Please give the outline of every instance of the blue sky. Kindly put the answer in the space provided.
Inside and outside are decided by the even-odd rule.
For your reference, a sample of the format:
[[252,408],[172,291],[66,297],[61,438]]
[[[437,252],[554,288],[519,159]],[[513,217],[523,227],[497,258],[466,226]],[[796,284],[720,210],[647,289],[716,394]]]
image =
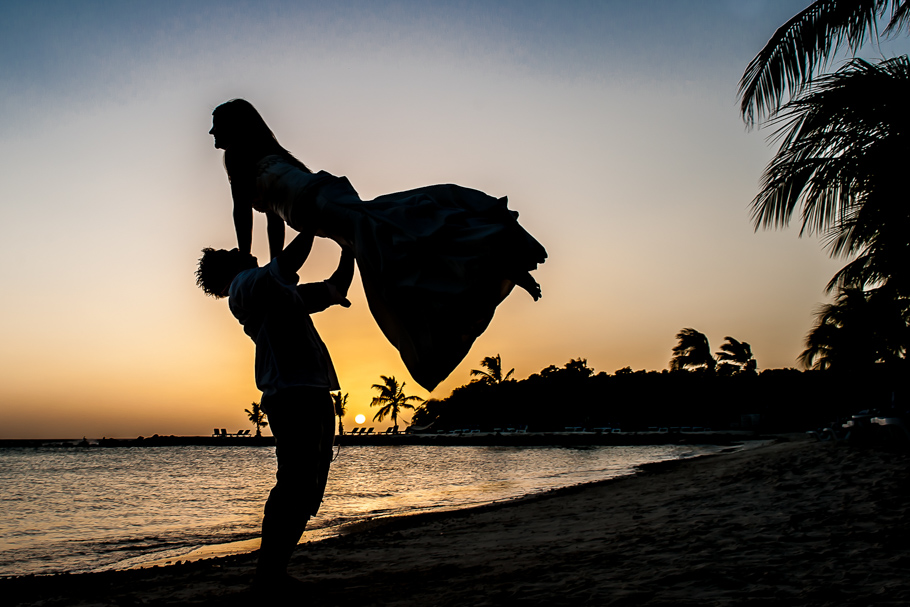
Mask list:
[[[816,239],[797,239],[797,230],[753,233],[747,209],[772,150],[763,131],[747,131],[738,115],[736,92],[741,71],[777,27],[808,2],[668,1],[624,2],[33,2],[3,5],[0,29],[0,277],[6,285],[0,298],[0,436],[190,434],[246,424],[242,410],[258,397],[252,377],[253,347],[222,303],[201,296],[191,277],[200,248],[233,246],[229,192],[220,157],[207,134],[212,108],[231,97],[244,97],[257,106],[283,145],[312,167],[348,177],[364,198],[446,181],[509,197],[511,206],[551,254],[537,274],[545,296],[536,304],[520,293],[511,295],[462,365],[433,397],[465,382],[482,357],[499,353],[518,378],[579,356],[599,371],[666,368],[676,331],[691,326],[707,334],[716,351],[726,335],[752,343],[760,368],[794,366],[827,281],[843,262],[829,260]],[[356,412],[369,413],[370,388],[380,374],[397,376],[422,396],[367,314],[361,291],[354,290],[354,308],[315,317]],[[323,241],[302,271],[303,280],[323,278],[334,267],[337,251]],[[264,257],[265,239],[258,220],[253,250]]]

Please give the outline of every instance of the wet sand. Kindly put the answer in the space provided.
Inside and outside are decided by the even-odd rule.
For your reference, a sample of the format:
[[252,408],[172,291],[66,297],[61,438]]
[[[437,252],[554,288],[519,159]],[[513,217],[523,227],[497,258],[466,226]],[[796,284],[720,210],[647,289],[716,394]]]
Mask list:
[[[798,605],[907,605],[910,597],[910,454],[807,441],[800,438],[745,451],[647,466],[638,476],[562,490],[503,504],[456,512],[390,519],[363,524],[346,536],[300,546],[290,568],[306,585],[307,591],[285,604],[322,606],[641,605],[645,606],[775,604]],[[0,581],[0,603],[18,605],[270,605],[249,590],[255,555],[240,555],[154,569]]]

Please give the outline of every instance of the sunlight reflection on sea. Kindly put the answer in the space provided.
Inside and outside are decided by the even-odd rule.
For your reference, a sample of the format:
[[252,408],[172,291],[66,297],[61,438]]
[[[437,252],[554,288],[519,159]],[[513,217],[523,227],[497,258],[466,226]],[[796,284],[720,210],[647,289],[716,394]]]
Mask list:
[[[275,466],[273,447],[185,446],[141,448],[60,448],[0,449],[0,576],[86,571],[126,567],[163,557],[178,557],[200,546],[257,538],[263,504],[273,483]],[[641,463],[698,455],[711,448],[659,446],[562,448],[550,447],[512,447],[355,446],[342,448],[333,466],[325,503],[308,528],[330,532],[341,525],[376,517],[464,507],[627,474]]]

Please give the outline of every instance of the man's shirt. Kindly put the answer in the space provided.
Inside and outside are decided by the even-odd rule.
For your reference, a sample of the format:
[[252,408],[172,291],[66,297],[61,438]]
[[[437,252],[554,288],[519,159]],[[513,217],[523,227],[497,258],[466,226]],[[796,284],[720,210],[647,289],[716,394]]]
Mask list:
[[327,349],[308,315],[326,309],[331,303],[327,283],[313,283],[299,286],[296,273],[291,277],[283,276],[276,261],[272,260],[269,264],[241,272],[234,279],[229,290],[229,308],[256,345],[255,375],[257,387],[268,397],[284,389],[296,387],[314,387],[335,390],[339,389],[337,377]]

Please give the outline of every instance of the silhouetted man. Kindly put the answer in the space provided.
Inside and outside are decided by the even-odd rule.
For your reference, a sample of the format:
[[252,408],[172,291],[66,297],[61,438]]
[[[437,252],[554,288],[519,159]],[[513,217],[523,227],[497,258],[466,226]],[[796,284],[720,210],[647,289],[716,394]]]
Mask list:
[[219,297],[229,296],[229,308],[256,345],[255,375],[257,386],[262,392],[262,409],[268,416],[271,430],[276,440],[277,481],[268,498],[263,518],[261,547],[254,586],[266,590],[285,591],[300,583],[287,573],[288,563],[310,517],[317,512],[324,494],[334,438],[334,409],[329,391],[340,389],[330,357],[309,316],[336,304],[350,306],[346,296],[353,275],[354,255],[349,249],[343,249],[337,271],[325,282],[298,285],[297,272],[309,254],[312,235],[295,238],[270,264],[259,268],[256,258],[235,249],[231,251],[204,249],[197,273],[197,282],[207,294]]

